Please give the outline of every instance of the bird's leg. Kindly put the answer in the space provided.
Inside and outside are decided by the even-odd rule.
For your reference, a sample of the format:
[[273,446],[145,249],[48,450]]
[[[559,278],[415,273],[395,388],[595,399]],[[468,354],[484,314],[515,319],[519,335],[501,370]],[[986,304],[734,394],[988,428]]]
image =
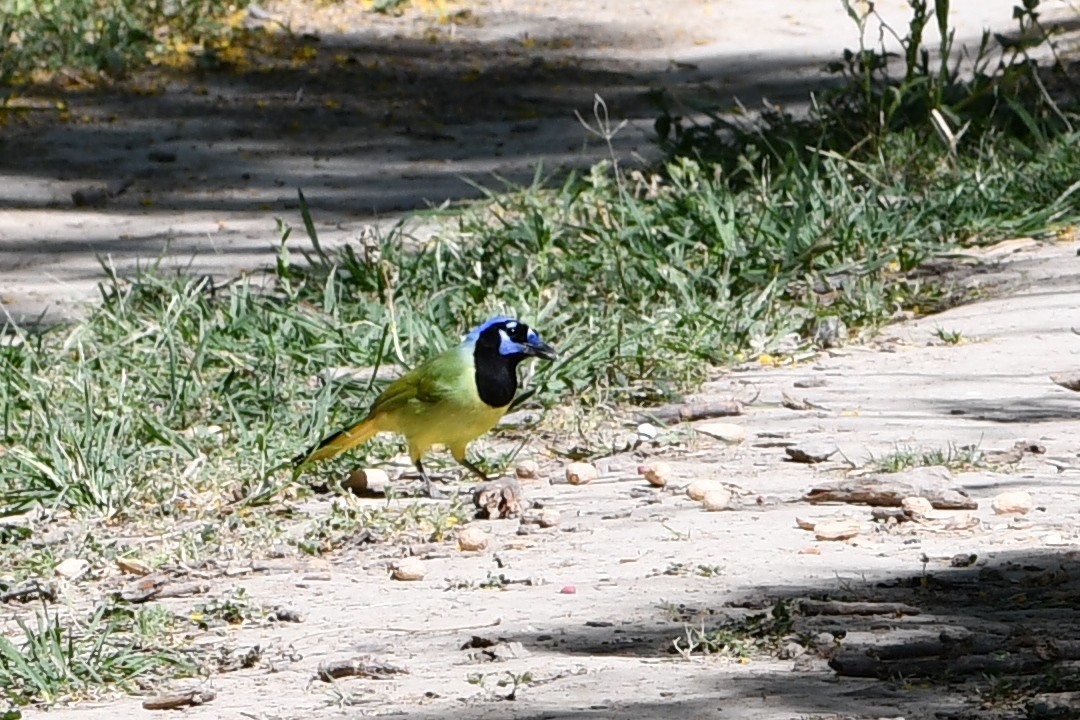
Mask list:
[[489,479],[484,472],[480,470],[477,466],[464,457],[458,459],[459,463],[476,475],[484,482],[488,482]]
[[420,459],[415,459],[414,464],[419,473],[424,483],[426,493],[430,499],[445,499],[446,494],[435,487],[432,481],[424,468]]

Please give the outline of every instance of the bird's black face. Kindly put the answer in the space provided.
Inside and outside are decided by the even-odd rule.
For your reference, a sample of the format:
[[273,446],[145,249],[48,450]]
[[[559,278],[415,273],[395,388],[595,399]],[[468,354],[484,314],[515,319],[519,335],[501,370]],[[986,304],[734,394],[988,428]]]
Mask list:
[[528,357],[537,357],[554,361],[557,352],[541,339],[539,335],[525,323],[509,318],[494,318],[483,325],[474,332],[478,351],[484,354],[491,353],[509,360],[519,361]]
[[511,403],[517,391],[516,367],[520,362],[530,357],[538,357],[551,360],[555,359],[556,353],[552,347],[541,340],[538,334],[524,323],[507,317],[494,317],[466,336],[466,343],[472,343],[477,393],[482,401],[492,407],[505,407]]

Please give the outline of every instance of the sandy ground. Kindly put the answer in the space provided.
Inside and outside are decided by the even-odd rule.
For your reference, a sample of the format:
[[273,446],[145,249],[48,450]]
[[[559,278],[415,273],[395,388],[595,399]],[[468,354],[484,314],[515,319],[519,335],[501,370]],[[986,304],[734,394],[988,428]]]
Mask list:
[[[184,718],[325,718],[375,716],[422,718],[773,718],[994,717],[978,700],[976,683],[937,684],[838,677],[826,660],[843,649],[957,632],[998,633],[1025,628],[1035,635],[1076,640],[1080,494],[1080,400],[1047,377],[1075,369],[1080,348],[1076,246],[1060,245],[1025,250],[969,282],[1008,282],[1007,295],[890,328],[873,344],[830,352],[790,368],[739,368],[704,389],[706,396],[758,398],[735,422],[747,439],[732,446],[699,433],[603,460],[601,480],[582,487],[536,481],[524,486],[529,499],[562,513],[558,527],[520,534],[517,520],[477,522],[493,536],[490,549],[469,555],[448,544],[423,554],[424,580],[392,581],[386,567],[408,548],[379,545],[340,550],[327,559],[258,571],[241,557],[213,580],[213,594],[242,587],[255,604],[298,610],[304,622],[249,624],[207,637],[241,654],[258,645],[261,658],[253,667],[208,678],[216,700],[183,712]],[[472,194],[460,178],[523,177],[539,159],[552,168],[587,163],[608,151],[587,138],[571,111],[589,112],[591,93],[601,92],[631,125],[616,141],[617,153],[647,153],[650,110],[641,93],[657,83],[689,95],[802,93],[822,60],[855,40],[841,8],[832,2],[563,2],[476,2],[476,21],[455,27],[452,41],[404,43],[430,28],[418,19],[381,20],[328,39],[365,58],[388,50],[415,53],[415,65],[392,74],[408,91],[379,93],[384,77],[346,93],[354,77],[277,77],[261,87],[250,77],[203,77],[154,96],[93,95],[71,98],[73,124],[42,120],[3,130],[0,226],[0,287],[8,313],[69,315],[99,277],[95,255],[107,256],[124,270],[163,251],[199,270],[230,273],[263,265],[273,241],[275,214],[296,223],[295,187],[305,188],[327,243],[345,242],[366,224],[405,208]],[[876,525],[863,505],[811,505],[799,500],[809,488],[898,448],[1010,450],[1018,440],[1046,449],[1014,463],[957,474],[954,483],[978,502],[974,525]],[[797,617],[798,657],[683,657],[668,650],[688,627],[805,597],[907,602],[919,615]],[[424,93],[475,62],[508,67],[505,83],[493,82],[456,114],[424,114]],[[987,22],[1008,26],[1013,2],[953,2],[958,34],[972,38]],[[314,678],[321,663],[360,657],[406,671],[383,679],[346,678],[330,685]],[[132,698],[51,710],[50,719],[143,718],[153,715]],[[722,481],[736,490],[732,510],[709,513],[676,490],[695,478]],[[74,209],[70,192],[137,174],[135,186],[102,209]],[[819,541],[795,523],[855,518],[863,532],[848,542]],[[996,516],[989,501],[1004,489],[1028,489],[1037,507],[1021,518]],[[634,471],[647,458],[667,460],[676,470],[671,491],[650,489]],[[837,447],[840,452],[818,466],[787,462],[785,447]],[[527,70],[549,53],[571,59],[576,83],[563,86],[554,70]],[[936,337],[938,328],[961,332],[968,341],[950,346]],[[558,477],[559,467],[537,446],[544,477]],[[784,393],[812,402],[808,411],[783,407]],[[497,681],[530,675],[514,695]],[[956,554],[978,556],[970,568],[949,567]],[[191,611],[194,599],[164,601],[177,612]],[[175,153],[175,162],[151,162],[150,151]],[[265,97],[277,104],[271,114],[251,110]],[[496,643],[493,659],[472,644]],[[521,92],[500,105],[496,100],[509,87]],[[294,121],[318,131],[285,132]]]

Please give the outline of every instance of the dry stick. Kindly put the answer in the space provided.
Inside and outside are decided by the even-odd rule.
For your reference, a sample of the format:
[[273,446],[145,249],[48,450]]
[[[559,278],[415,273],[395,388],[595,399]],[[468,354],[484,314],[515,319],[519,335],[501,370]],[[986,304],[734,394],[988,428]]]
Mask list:
[[359,657],[347,660],[337,661],[321,664],[317,671],[317,677],[321,680],[327,682],[346,677],[363,677],[373,679],[385,679],[393,675],[408,674],[408,670],[388,663],[375,661],[368,657]]
[[1080,660],[1080,641],[1070,641],[974,635],[950,640],[944,633],[939,641],[922,641],[901,645],[852,647],[844,649],[830,661],[830,667],[842,676],[879,678],[910,677],[962,676],[986,673],[1014,673],[1025,674],[1037,672],[1054,662]]
[[949,675],[964,676],[988,673],[1007,673],[1030,674],[1046,666],[1047,662],[1032,655],[1000,657],[993,655],[978,655],[955,658],[943,658],[937,657],[892,661],[882,661],[865,654],[855,653],[840,655],[830,660],[829,665],[840,676],[886,679],[900,677],[936,677]]
[[809,615],[920,615],[920,609],[904,603],[890,602],[854,602],[832,601],[820,601],[805,599],[799,601],[799,608],[802,614]]
[[716,401],[680,404],[668,404],[638,412],[636,415],[639,420],[658,420],[668,422],[686,422],[715,417],[742,415],[744,405],[738,401],[731,401]]
[[149,710],[171,710],[191,706],[197,706],[212,701],[216,698],[216,692],[208,688],[199,688],[160,695],[143,701],[142,708]]
[[802,499],[812,504],[835,502],[883,507],[898,507],[906,497],[919,496],[926,498],[935,509],[976,509],[979,505],[964,492],[953,487],[943,478],[915,476],[908,475],[898,478],[892,478],[879,474],[869,477],[828,482],[813,488]]

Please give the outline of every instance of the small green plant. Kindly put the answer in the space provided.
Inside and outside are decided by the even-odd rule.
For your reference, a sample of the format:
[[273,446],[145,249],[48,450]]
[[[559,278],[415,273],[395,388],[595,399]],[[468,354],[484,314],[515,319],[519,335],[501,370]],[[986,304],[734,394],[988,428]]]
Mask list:
[[269,616],[269,611],[251,600],[243,588],[237,588],[227,593],[204,603],[199,603],[189,618],[201,629],[206,631],[212,627],[228,625],[239,625],[250,622],[259,622],[264,620]]
[[703,620],[698,626],[685,624],[683,636],[673,640],[671,651],[687,657],[697,654],[706,655],[720,654],[744,660],[758,654],[771,651],[778,647],[782,640],[794,632],[794,618],[788,602],[781,599],[769,613],[758,614],[707,629]]
[[506,588],[507,584],[507,578],[502,574],[496,575],[488,571],[487,577],[477,585],[478,588],[483,589],[490,589],[501,590]]
[[951,444],[944,448],[939,448],[928,450],[920,450],[909,447],[897,447],[892,453],[879,457],[871,456],[870,465],[880,472],[895,473],[918,467],[942,466],[954,471],[963,471],[985,466],[986,463],[982,451],[976,446],[958,446]]
[[501,700],[516,701],[518,691],[534,682],[532,672],[515,673],[507,671],[500,673],[473,673],[467,676],[468,683],[487,689],[487,684],[490,679],[495,679],[495,687],[500,688],[510,688],[506,694],[498,695]]
[[966,339],[962,333],[962,332],[955,330],[948,330],[942,327],[937,327],[935,330],[935,334],[940,341],[948,345],[958,345],[966,342]]

